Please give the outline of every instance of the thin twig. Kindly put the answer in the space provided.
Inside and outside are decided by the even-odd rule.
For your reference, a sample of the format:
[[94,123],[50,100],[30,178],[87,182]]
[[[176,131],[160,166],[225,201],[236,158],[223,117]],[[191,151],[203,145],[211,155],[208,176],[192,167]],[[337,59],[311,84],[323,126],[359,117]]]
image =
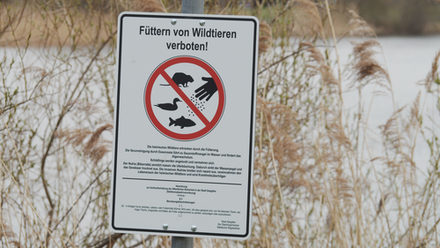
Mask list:
[[[83,81],[87,73],[91,68],[93,64],[97,59],[99,55],[104,48],[113,38],[114,34],[109,36],[107,40],[103,42],[95,54],[89,62],[85,69],[78,80],[73,90],[62,109],[60,114],[50,136],[49,141],[47,145],[44,153],[42,157],[41,162],[40,173],[44,191],[48,202],[50,207],[49,211],[49,215],[48,226],[50,230],[52,224],[53,218],[53,212],[55,207],[49,189],[48,182],[45,175],[45,167],[49,153],[52,147],[54,141],[56,137],[56,134],[61,125],[61,124],[68,112],[73,108],[74,104],[80,96],[82,92],[82,89],[76,96],[76,93]],[[46,234],[46,246],[49,246],[50,233],[49,230]]]

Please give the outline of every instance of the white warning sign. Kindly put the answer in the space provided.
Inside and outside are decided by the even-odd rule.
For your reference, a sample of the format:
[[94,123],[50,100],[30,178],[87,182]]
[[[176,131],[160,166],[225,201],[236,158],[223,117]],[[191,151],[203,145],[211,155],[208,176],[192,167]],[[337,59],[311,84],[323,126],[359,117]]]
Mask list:
[[255,109],[258,21],[254,17],[176,14],[162,14],[125,12],[118,17],[118,69],[115,123],[114,155],[111,206],[111,228],[117,232],[141,232],[154,234],[197,237],[217,237],[243,239],[250,235],[251,223],[252,183]]

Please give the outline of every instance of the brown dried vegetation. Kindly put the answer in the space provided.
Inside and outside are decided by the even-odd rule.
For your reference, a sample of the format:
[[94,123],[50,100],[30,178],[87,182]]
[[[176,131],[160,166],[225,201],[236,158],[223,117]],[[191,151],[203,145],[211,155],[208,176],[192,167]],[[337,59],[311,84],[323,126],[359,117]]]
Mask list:
[[[329,36],[326,28],[332,20],[328,1],[293,0],[289,1],[257,1],[253,9],[243,6],[241,1],[207,1],[208,12],[228,14],[256,14],[260,18],[259,57],[253,202],[253,222],[252,235],[249,240],[195,239],[195,247],[438,247],[440,243],[438,232],[439,218],[439,186],[440,142],[438,138],[440,103],[428,119],[423,115],[423,93],[410,106],[398,107],[380,128],[368,126],[368,112],[362,99],[365,88],[378,87],[394,103],[390,77],[377,58],[381,48],[375,39],[353,44],[352,60],[346,68],[340,68],[336,41],[338,37]],[[143,235],[113,234],[108,231],[108,211],[112,161],[111,152],[113,112],[116,17],[120,10],[132,10],[162,12],[179,12],[180,5],[174,1],[145,0],[129,1],[118,0],[112,3],[107,11],[70,7],[67,1],[55,1],[61,5],[48,6],[38,2],[26,5],[6,5],[12,8],[1,9],[0,45],[8,44],[17,53],[13,56],[0,49],[0,211],[0,247],[170,247],[170,238]],[[440,52],[434,56],[431,70],[425,81],[427,93],[438,100],[440,94],[439,71]],[[429,149],[429,167],[423,167],[413,160],[418,139],[424,139]],[[374,32],[355,12],[351,12],[353,34],[374,37]],[[346,109],[342,96],[346,90],[358,93],[359,101],[355,109]],[[368,143],[368,137],[376,132],[380,138],[375,147]],[[35,61],[30,62],[25,57],[34,55]],[[31,44],[39,44],[41,48],[30,48]],[[277,13],[268,16],[272,7]]]
[[137,0],[133,1],[133,4],[130,9],[137,11],[148,12],[167,12],[164,5],[163,4],[160,0]]

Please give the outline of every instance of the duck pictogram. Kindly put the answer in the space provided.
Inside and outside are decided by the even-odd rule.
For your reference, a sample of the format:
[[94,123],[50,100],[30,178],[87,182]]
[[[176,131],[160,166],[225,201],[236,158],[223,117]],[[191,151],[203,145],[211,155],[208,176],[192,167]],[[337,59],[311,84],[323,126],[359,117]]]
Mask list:
[[178,107],[177,102],[181,102],[182,101],[178,98],[174,98],[173,103],[162,103],[154,105],[155,106],[156,106],[164,110],[171,111],[177,110]]

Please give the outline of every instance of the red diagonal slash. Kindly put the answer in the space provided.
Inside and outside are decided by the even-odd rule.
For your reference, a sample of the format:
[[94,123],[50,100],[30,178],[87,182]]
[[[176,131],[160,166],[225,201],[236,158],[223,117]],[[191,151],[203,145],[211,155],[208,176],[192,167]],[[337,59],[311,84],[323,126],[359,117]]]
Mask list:
[[210,123],[210,122],[203,114],[193,103],[185,94],[173,80],[165,71],[162,71],[161,74],[162,76],[176,92],[182,99],[198,117],[207,127]]

